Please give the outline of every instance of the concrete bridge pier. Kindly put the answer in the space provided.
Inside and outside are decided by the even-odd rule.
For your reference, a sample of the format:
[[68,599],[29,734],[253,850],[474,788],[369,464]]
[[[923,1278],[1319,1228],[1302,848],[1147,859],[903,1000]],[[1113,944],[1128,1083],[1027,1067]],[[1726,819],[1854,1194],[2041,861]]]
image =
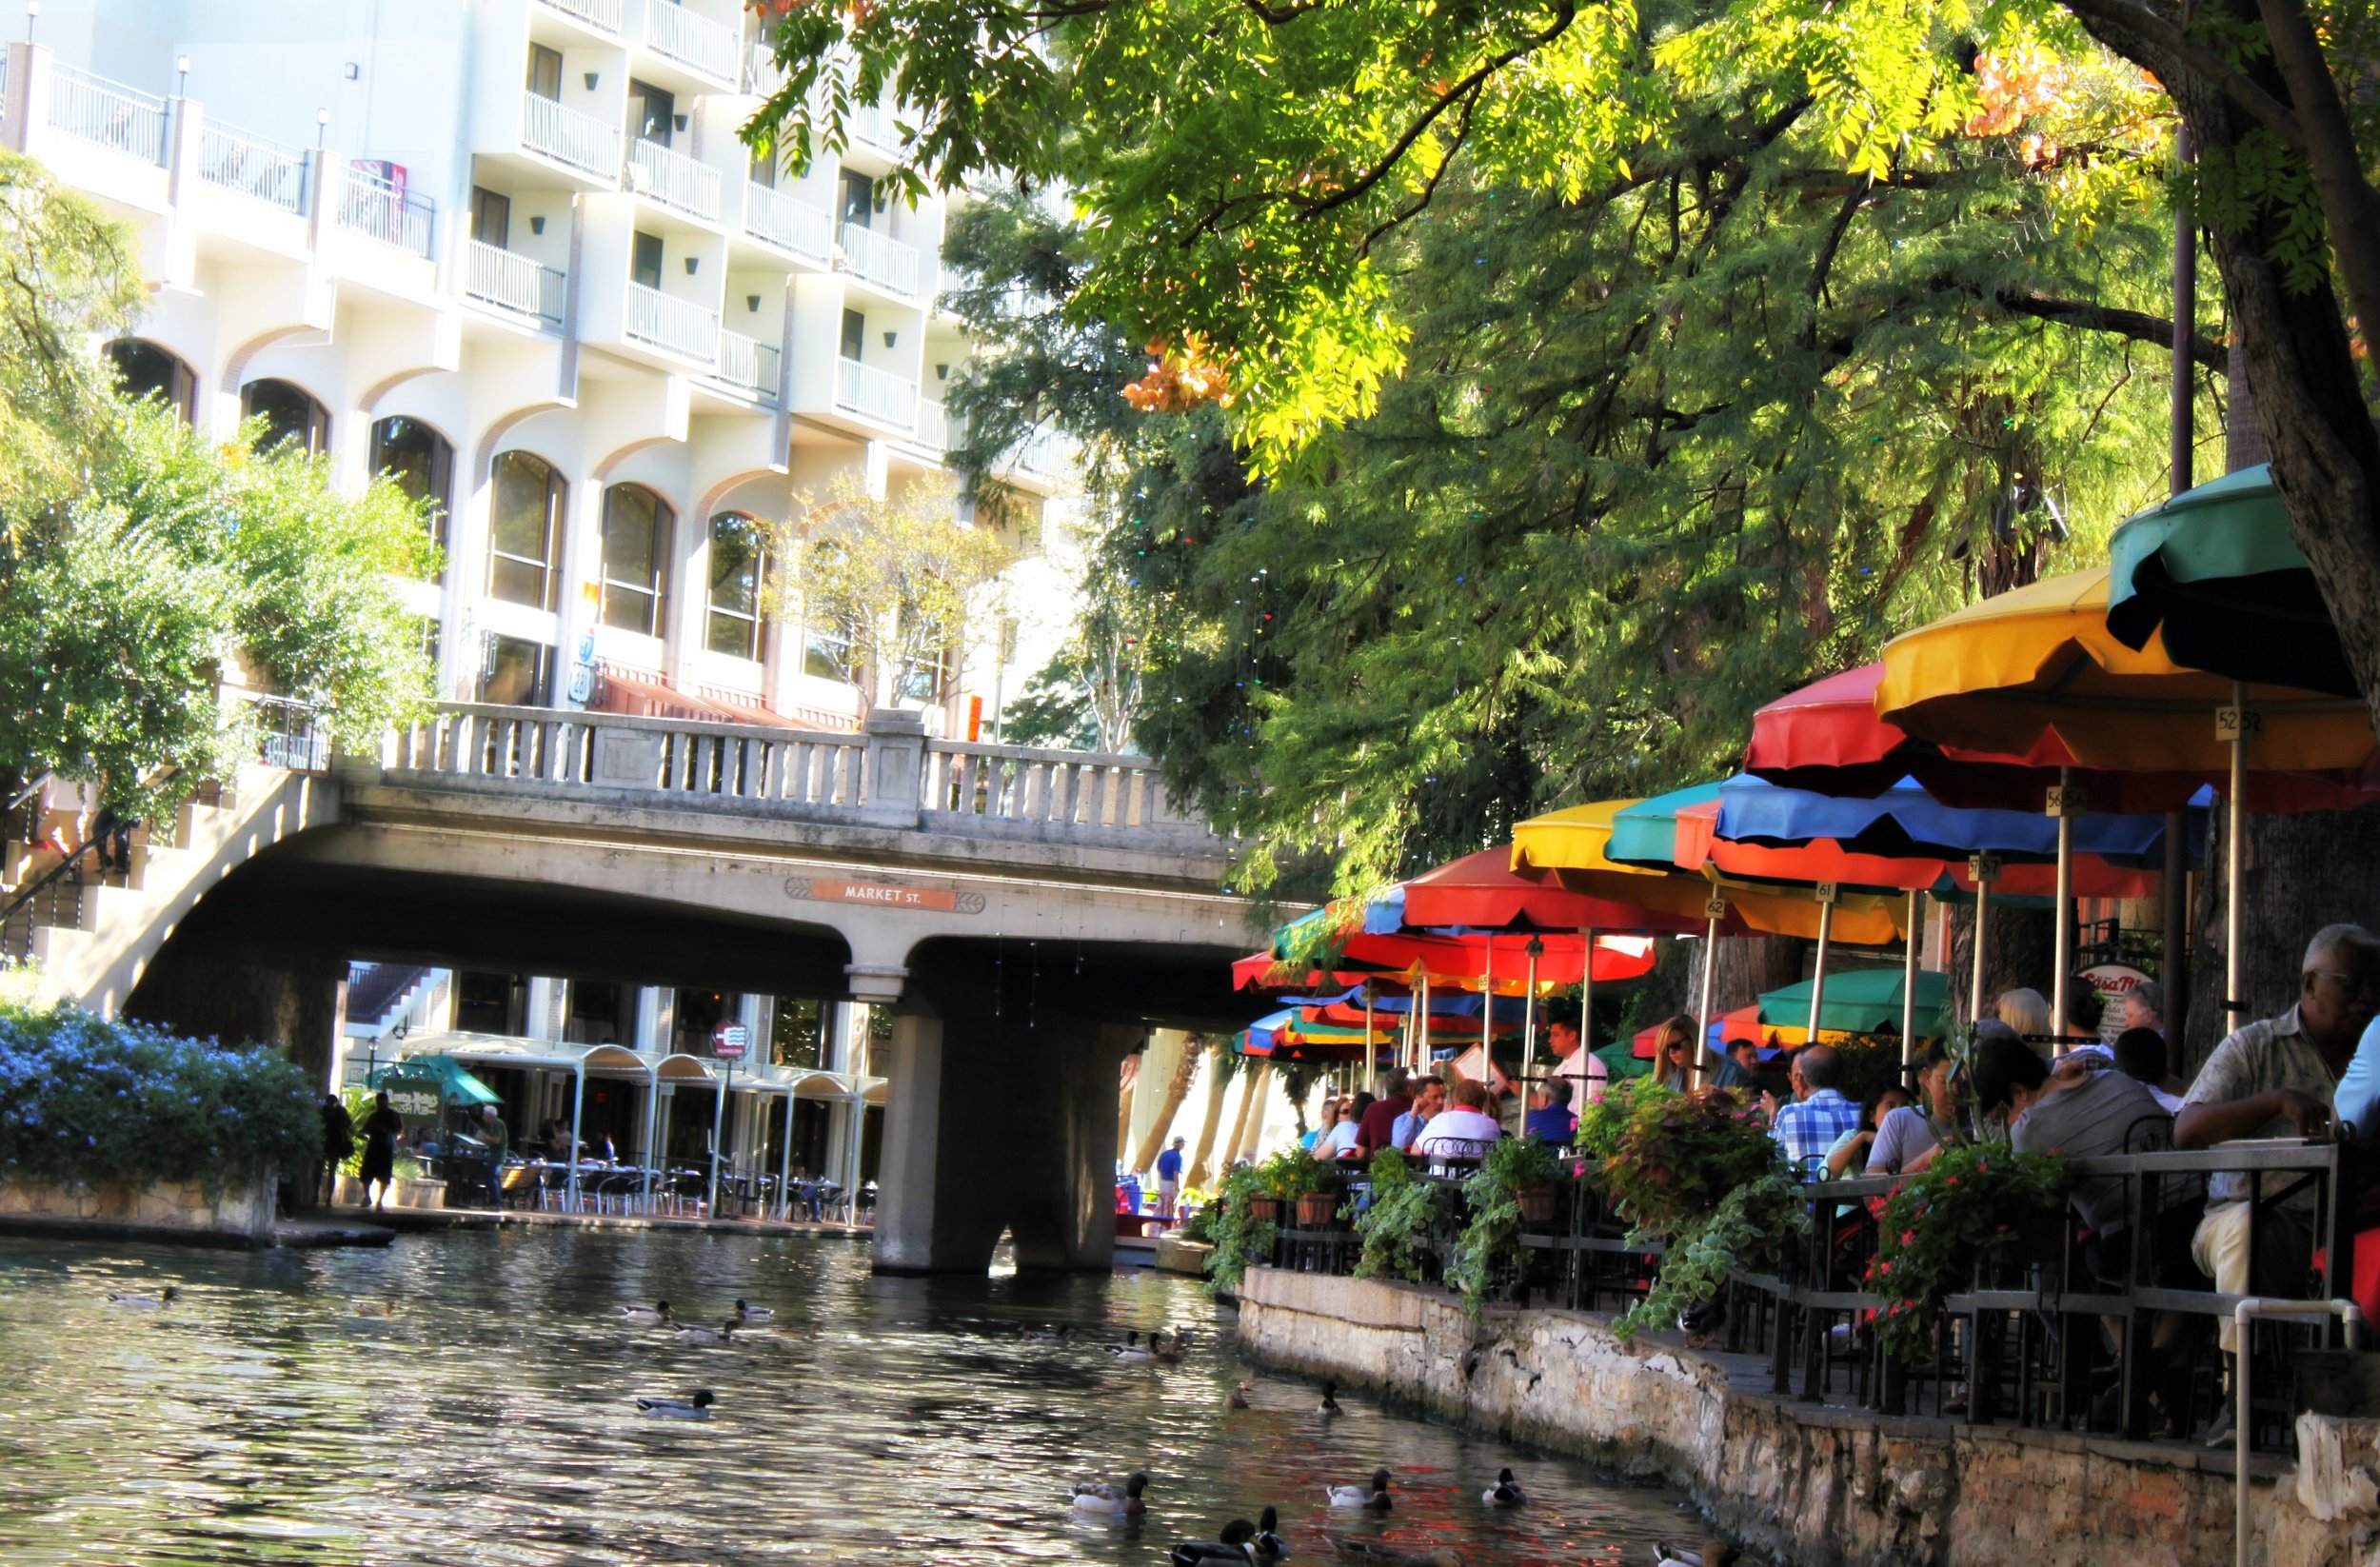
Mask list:
[[1003,1229],[1012,1233],[1019,1268],[1029,1271],[1105,1271],[1112,1262],[1116,1103],[1121,1061],[1146,1037],[1143,1024],[1104,1022],[1062,1010],[1056,978],[1018,974],[1019,966],[974,954],[951,954],[913,979],[894,1023],[874,1253],[875,1271],[889,1274],[983,1273]]

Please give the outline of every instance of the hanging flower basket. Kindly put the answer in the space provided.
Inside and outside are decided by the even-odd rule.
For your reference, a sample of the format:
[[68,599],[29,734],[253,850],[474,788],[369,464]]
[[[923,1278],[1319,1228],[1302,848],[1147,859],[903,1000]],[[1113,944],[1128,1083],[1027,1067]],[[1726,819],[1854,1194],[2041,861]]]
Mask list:
[[1278,1223],[1282,1216],[1283,1204],[1281,1198],[1257,1194],[1248,1199],[1249,1217],[1252,1222],[1262,1223],[1269,1222]]
[[1324,1192],[1300,1196],[1297,1200],[1298,1228],[1308,1230],[1325,1229],[1334,1226],[1340,1198],[1335,1193]]
[[1531,1182],[1518,1188],[1516,1197],[1523,1222],[1530,1224],[1551,1223],[1556,1216],[1558,1187],[1555,1181]]

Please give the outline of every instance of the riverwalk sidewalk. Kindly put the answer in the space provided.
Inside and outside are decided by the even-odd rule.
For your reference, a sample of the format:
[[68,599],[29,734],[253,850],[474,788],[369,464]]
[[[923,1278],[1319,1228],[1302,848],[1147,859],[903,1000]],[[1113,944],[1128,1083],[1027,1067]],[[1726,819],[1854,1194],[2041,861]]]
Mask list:
[[706,1218],[658,1216],[577,1214],[534,1210],[391,1207],[374,1210],[356,1204],[307,1211],[306,1220],[383,1228],[393,1233],[458,1229],[517,1228],[566,1228],[625,1231],[648,1230],[702,1231],[771,1236],[811,1236],[829,1240],[872,1237],[872,1225],[833,1222],[784,1222],[746,1218]]

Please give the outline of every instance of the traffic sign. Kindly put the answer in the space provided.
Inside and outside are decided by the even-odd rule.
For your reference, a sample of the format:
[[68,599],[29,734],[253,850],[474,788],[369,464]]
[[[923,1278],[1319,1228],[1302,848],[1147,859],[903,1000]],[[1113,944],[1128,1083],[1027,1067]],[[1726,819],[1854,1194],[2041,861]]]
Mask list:
[[744,1059],[749,1042],[749,1029],[742,1023],[723,1022],[715,1028],[713,1036],[714,1056],[719,1059],[732,1061]]

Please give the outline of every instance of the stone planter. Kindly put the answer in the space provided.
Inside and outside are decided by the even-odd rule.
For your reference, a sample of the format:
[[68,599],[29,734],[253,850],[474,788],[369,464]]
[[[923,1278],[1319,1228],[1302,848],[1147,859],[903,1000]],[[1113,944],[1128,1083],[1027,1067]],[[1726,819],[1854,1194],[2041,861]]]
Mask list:
[[446,1183],[444,1180],[398,1178],[394,1183],[393,1204],[400,1207],[422,1209],[440,1209],[444,1207]]
[[0,1219],[70,1230],[80,1223],[94,1233],[188,1234],[192,1239],[231,1240],[258,1245],[270,1244],[276,1210],[273,1179],[267,1178],[219,1189],[199,1182],[165,1183],[143,1187],[116,1184],[72,1187],[32,1183],[0,1183]]
[[1308,1230],[1316,1230],[1334,1227],[1340,1199],[1335,1192],[1301,1195],[1297,1200],[1298,1228]]
[[1557,1198],[1557,1185],[1553,1182],[1536,1182],[1519,1188],[1516,1196],[1523,1222],[1533,1224],[1550,1223],[1555,1217]]

